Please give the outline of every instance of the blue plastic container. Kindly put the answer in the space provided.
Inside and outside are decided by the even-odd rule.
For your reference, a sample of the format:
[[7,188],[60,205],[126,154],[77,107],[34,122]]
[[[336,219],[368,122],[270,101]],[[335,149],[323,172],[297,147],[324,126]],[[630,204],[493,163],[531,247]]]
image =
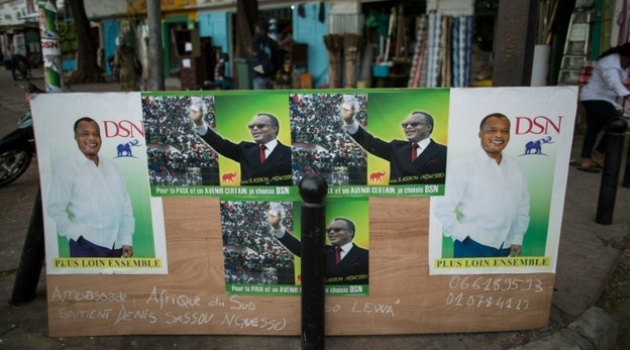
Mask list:
[[387,65],[373,65],[372,68],[372,73],[374,77],[379,78],[384,78],[389,76],[390,67]]

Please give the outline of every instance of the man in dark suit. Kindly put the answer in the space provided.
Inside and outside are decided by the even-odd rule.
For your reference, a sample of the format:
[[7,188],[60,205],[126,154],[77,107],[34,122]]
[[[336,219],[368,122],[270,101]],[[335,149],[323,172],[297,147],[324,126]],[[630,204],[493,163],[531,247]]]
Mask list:
[[291,147],[281,144],[277,139],[279,124],[277,117],[267,113],[258,113],[248,126],[254,142],[241,142],[237,144],[225,139],[220,136],[203,121],[203,113],[191,106],[190,115],[195,130],[204,141],[218,153],[240,163],[241,173],[241,186],[270,185],[292,185],[291,172]]
[[[335,218],[326,230],[330,245],[326,245],[325,250],[325,266],[324,275],[326,284],[368,284],[369,278],[369,250],[363,248],[358,246],[352,242],[355,234],[355,226],[353,222],[345,218]],[[282,216],[280,212],[272,209],[268,213],[268,220],[270,224],[271,233],[292,253],[297,256],[301,256],[301,242],[281,225],[281,220]]]
[[433,117],[426,112],[414,111],[401,124],[407,141],[397,140],[386,142],[373,136],[360,126],[354,118],[354,105],[345,102],[341,107],[341,115],[344,121],[344,126],[349,135],[369,153],[386,160],[390,163],[390,185],[417,184],[444,184],[445,180],[446,161],[447,147],[437,143],[430,138],[434,125]]

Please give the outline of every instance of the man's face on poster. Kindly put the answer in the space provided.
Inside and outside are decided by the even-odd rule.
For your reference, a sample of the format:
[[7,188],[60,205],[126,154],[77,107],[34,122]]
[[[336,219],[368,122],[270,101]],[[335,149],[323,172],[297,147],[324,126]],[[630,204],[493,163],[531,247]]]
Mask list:
[[102,141],[100,134],[100,129],[97,123],[92,121],[81,121],[77,126],[74,137],[80,150],[87,158],[92,159],[98,156],[98,153],[101,147]]
[[409,115],[401,125],[403,127],[403,131],[407,140],[411,142],[417,142],[429,137],[431,130],[431,125],[427,121],[424,115],[416,113]]
[[350,228],[347,222],[343,220],[335,220],[326,228],[326,232],[331,245],[336,246],[342,246],[352,241],[354,233]]
[[259,144],[263,144],[269,142],[277,137],[278,128],[272,124],[271,118],[265,115],[257,115],[248,126],[253,140]]
[[503,117],[490,117],[483,124],[479,132],[479,136],[481,141],[481,146],[490,157],[500,155],[503,150],[507,145],[510,139],[510,123],[508,119]]

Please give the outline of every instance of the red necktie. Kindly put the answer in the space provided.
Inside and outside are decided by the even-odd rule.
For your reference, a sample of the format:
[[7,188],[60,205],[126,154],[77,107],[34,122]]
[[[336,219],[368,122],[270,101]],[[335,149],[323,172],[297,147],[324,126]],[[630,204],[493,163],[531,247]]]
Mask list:
[[411,162],[414,162],[416,160],[417,156],[417,151],[419,147],[419,146],[417,143],[413,143],[411,153]]
[[336,264],[339,264],[341,260],[341,253],[342,249],[340,247],[336,247],[335,250],[335,260]]
[[259,148],[259,156],[260,164],[263,164],[266,158],[265,151],[266,147],[265,145],[261,145]]

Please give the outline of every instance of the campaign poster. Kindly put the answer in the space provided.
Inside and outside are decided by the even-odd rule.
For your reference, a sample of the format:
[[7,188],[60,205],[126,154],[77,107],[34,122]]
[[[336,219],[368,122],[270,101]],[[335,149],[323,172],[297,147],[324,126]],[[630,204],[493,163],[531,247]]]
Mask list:
[[[169,92],[165,93],[142,93],[143,117],[148,137],[149,166],[152,196],[204,197],[208,196],[221,197],[287,200],[300,200],[299,196],[291,178],[291,142],[287,94],[274,92],[263,97],[250,92],[228,94],[200,92]],[[260,143],[274,140],[274,149],[261,150]]]
[[[268,295],[283,296],[290,295],[299,296],[301,292],[301,208],[298,202],[282,202],[240,201],[222,200],[220,204],[226,293],[238,295]],[[326,294],[330,296],[364,296],[369,294],[369,204],[367,199],[331,200],[326,202],[325,211],[326,230],[325,263],[325,277]]]
[[[297,187],[304,176],[312,174],[322,175],[329,185],[328,198],[369,197],[409,197],[441,195],[444,191],[448,141],[449,89],[423,90],[371,90],[367,92],[332,92],[323,94],[307,91],[296,93],[284,91],[196,92],[142,93],[143,119],[147,130],[151,192],[152,196],[210,196],[248,200],[300,201]],[[272,145],[265,148],[261,146],[271,141]]]
[[[294,185],[291,178],[291,130],[289,120],[289,113],[288,96],[286,92],[271,92],[261,95],[256,93],[220,95],[215,95],[216,126],[215,133],[225,140],[238,145],[240,149],[240,154],[218,142],[210,145],[220,154],[221,174],[221,186],[241,186],[241,193],[250,195],[263,196],[275,193],[276,187],[280,187],[277,194],[282,195],[287,188]],[[266,159],[260,159],[260,145],[271,140],[276,140],[275,148],[270,152],[264,152]]]
[[[147,154],[139,93],[65,93],[61,94],[39,94],[30,101],[36,139],[44,218],[46,268],[47,274],[167,274],[168,268],[161,198],[151,198],[147,168]],[[86,117],[94,121],[98,128],[75,131],[75,122]],[[114,257],[102,257],[103,248],[114,253]],[[95,152],[98,156],[98,167],[90,160]],[[91,128],[94,122],[86,122]]]
[[[485,88],[451,89],[449,128],[449,138],[456,141],[449,144],[446,188],[444,197],[431,197],[431,208],[429,242],[429,260],[430,274],[542,273],[555,273],[568,169],[576,112],[577,91],[576,87],[545,87],[541,88]],[[499,112],[509,119],[509,134],[486,140],[480,130],[482,118]],[[510,250],[508,256],[483,257],[466,255],[472,244],[481,249],[492,248]],[[486,142],[494,144],[490,147],[503,147],[501,164],[515,166],[512,170],[497,166],[495,161],[487,162]],[[465,251],[462,258],[454,258],[455,251],[463,247]],[[487,218],[476,222],[467,218],[481,216]],[[517,244],[519,252],[511,250],[513,244]],[[515,183],[517,178],[523,178],[523,183]],[[449,230],[444,227],[455,227]]]
[[[450,113],[449,109],[450,89],[412,89],[396,90],[390,89],[369,94],[369,110],[366,129],[369,133],[389,144],[394,154],[402,152],[398,145],[407,143],[413,137],[406,123],[410,115],[419,113],[425,115],[424,121],[419,125],[411,128],[421,128],[431,142],[412,163],[422,163],[418,166],[412,165],[414,170],[412,174],[395,175],[396,165],[404,166],[408,154],[391,157],[388,162],[384,156],[371,151],[376,147],[368,148],[368,180],[371,185],[388,186],[394,196],[431,196],[443,194],[445,177],[444,161],[448,161],[448,156],[444,155],[447,146],[450,150],[448,127]],[[431,125],[425,125],[429,116],[431,120]],[[437,146],[442,151],[436,152]]]

